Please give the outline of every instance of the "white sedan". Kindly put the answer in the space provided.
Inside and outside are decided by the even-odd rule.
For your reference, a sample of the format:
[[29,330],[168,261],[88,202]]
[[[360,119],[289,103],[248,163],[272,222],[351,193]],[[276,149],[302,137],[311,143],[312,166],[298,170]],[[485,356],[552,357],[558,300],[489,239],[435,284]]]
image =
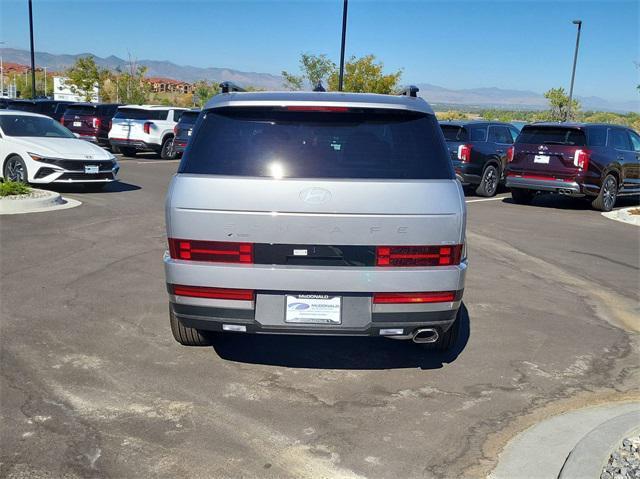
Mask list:
[[87,141],[78,139],[72,132],[47,116],[22,111],[0,110],[0,177],[27,183],[42,184],[56,183],[61,184],[82,183],[88,190],[99,190],[109,183],[116,180],[119,164],[111,153]]

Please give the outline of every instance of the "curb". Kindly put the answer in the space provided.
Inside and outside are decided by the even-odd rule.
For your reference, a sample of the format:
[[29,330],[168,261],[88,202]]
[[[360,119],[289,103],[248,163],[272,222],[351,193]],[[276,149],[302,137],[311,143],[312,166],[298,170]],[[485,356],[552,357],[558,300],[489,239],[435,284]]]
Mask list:
[[[559,474],[571,453],[581,441],[596,428],[608,421],[621,415],[633,412],[638,418],[640,414],[640,402],[634,400],[588,407],[569,411],[550,417],[530,427],[512,438],[503,449],[499,456],[496,466],[488,477],[492,479],[509,479],[525,477],[535,477],[539,479],[557,479]],[[606,462],[605,453],[616,446],[620,437],[616,437],[595,454]],[[596,475],[584,476],[580,478],[589,477],[600,478],[601,469]]]
[[557,479],[580,479],[588,477],[599,477],[612,452],[619,447],[619,443],[628,435],[636,435],[640,430],[640,410],[620,415],[603,423],[584,436],[570,453]]
[[634,206],[608,212],[600,213],[605,217],[613,220],[633,225],[640,226],[640,215],[632,215],[628,212],[633,209],[640,209],[640,206]]
[[11,197],[0,198],[0,215],[7,215],[48,211],[53,210],[72,208],[81,204],[81,202],[76,200],[64,198],[57,192],[37,189],[33,189],[31,194]]

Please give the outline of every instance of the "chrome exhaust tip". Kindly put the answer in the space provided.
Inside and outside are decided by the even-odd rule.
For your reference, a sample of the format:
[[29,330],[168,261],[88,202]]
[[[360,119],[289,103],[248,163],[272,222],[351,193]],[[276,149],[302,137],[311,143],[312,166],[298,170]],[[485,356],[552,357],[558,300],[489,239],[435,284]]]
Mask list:
[[415,343],[434,343],[439,339],[439,334],[437,330],[433,328],[422,328],[418,329],[413,333],[412,340]]

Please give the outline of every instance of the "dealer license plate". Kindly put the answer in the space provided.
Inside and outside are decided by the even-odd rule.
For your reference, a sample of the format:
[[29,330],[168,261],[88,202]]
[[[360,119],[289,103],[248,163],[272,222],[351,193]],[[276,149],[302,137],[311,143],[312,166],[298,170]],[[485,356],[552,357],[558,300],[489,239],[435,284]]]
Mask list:
[[99,173],[99,166],[95,165],[86,165],[84,169],[85,173],[88,174],[95,174]]
[[534,158],[534,163],[536,163],[549,164],[550,156],[548,155],[535,155]]
[[341,324],[341,297],[317,294],[306,294],[302,295],[286,295],[286,305],[285,322],[290,323],[317,324]]

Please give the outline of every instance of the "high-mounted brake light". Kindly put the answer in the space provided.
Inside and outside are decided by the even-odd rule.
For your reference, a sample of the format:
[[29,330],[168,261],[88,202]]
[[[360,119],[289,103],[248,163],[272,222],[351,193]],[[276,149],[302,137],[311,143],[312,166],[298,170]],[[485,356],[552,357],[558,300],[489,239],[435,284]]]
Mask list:
[[574,160],[574,165],[580,169],[586,171],[588,167],[591,152],[588,150],[579,149],[575,151]]
[[291,106],[287,106],[285,110],[292,111],[305,111],[328,112],[345,112],[349,110],[349,107],[320,106],[314,106],[294,105]]
[[92,125],[94,129],[99,128],[101,124],[101,120],[98,118],[94,118],[96,117],[92,118]]
[[515,149],[514,146],[512,146],[507,149],[507,151],[506,158],[507,162],[512,162],[514,158]]
[[376,250],[376,266],[407,267],[444,266],[460,264],[463,246],[460,244],[457,245],[437,246],[379,246]]
[[373,298],[373,304],[391,304],[414,303],[431,303],[450,302],[455,301],[456,293],[455,291],[450,291],[446,292],[433,292],[411,293],[374,293]]
[[195,297],[200,298],[216,299],[235,300],[250,301],[254,300],[255,295],[254,290],[234,289],[194,286],[172,284],[168,286],[171,293],[177,296]]
[[186,260],[199,261],[253,264],[253,244],[249,243],[222,242],[178,239],[170,238],[169,243],[170,256],[175,259]]
[[145,134],[149,134],[150,132],[150,127],[154,124],[151,122],[145,122],[143,126],[143,130]]
[[473,146],[464,144],[465,145],[460,145],[458,148],[458,159],[463,162],[465,163],[469,163],[471,159],[471,151],[472,147]]

